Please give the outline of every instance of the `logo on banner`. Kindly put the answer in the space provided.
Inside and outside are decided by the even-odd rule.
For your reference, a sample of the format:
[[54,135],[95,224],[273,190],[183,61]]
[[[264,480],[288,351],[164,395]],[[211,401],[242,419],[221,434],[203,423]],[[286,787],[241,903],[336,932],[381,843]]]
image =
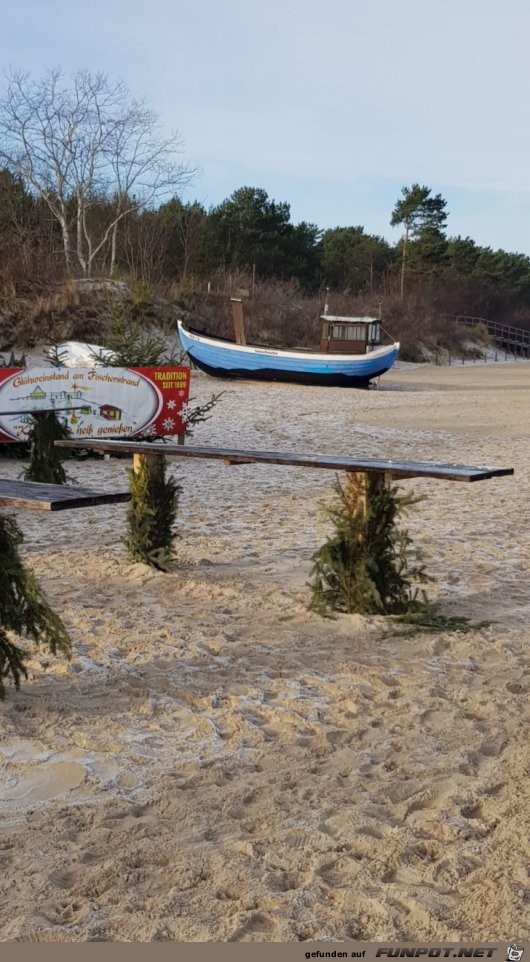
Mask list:
[[507,951],[507,962],[520,962],[524,951],[524,947],[519,944],[517,941],[508,946]]

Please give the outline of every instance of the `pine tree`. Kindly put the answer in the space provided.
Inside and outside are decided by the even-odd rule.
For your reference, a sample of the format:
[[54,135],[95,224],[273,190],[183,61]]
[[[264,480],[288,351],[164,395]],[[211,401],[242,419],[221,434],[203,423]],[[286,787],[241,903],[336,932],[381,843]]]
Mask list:
[[419,602],[419,590],[414,586],[429,581],[418,553],[412,549],[412,541],[407,531],[397,528],[398,517],[418,500],[411,495],[399,494],[397,486],[388,484],[377,475],[349,473],[344,487],[337,481],[334,487],[338,501],[327,510],[335,531],[313,556],[311,607],[321,613],[332,611],[368,614],[394,614],[411,610],[419,603],[424,604],[426,600],[423,591]]
[[165,458],[160,455],[146,456],[135,456],[135,468],[129,472],[131,499],[127,514],[128,533],[125,542],[129,555],[133,560],[145,563],[158,570],[167,571],[174,558],[173,540],[174,536],[173,528],[176,518],[181,487],[171,478],[166,477],[165,468]]
[[400,289],[401,299],[404,300],[406,266],[409,244],[410,240],[419,240],[424,239],[431,252],[441,244],[445,245],[444,231],[447,219],[446,202],[439,193],[433,197],[430,188],[415,183],[410,188],[402,187],[402,197],[396,202],[391,219],[391,226],[403,225],[404,231],[402,246]]
[[4,679],[10,677],[18,690],[22,676],[27,677],[25,662],[28,654],[13,641],[12,635],[29,637],[39,644],[45,644],[54,655],[60,652],[69,657],[71,645],[67,631],[59,616],[50,608],[33,574],[24,567],[19,551],[23,538],[14,517],[0,514],[0,700],[5,696]]
[[[173,544],[175,523],[181,487],[175,480],[166,476],[166,460],[160,455],[135,456],[135,469],[129,473],[131,498],[127,514],[127,533],[125,544],[130,558],[162,571],[167,571],[175,557]],[[112,358],[104,360],[107,365],[128,367],[173,365],[179,362],[168,349],[168,332],[156,327],[153,322],[153,302],[149,289],[144,283],[136,286],[133,304],[118,303],[111,309],[104,337],[105,347],[112,352]],[[190,436],[195,425],[208,419],[209,413],[217,403],[221,395],[213,395],[208,402],[187,409],[186,434]]]
[[69,437],[68,428],[60,421],[55,412],[51,411],[44,411],[33,415],[28,440],[30,447],[30,462],[24,473],[25,480],[43,483],[56,484],[66,484],[67,478],[62,463],[65,457],[63,450],[56,447],[54,443],[57,440],[63,440]]

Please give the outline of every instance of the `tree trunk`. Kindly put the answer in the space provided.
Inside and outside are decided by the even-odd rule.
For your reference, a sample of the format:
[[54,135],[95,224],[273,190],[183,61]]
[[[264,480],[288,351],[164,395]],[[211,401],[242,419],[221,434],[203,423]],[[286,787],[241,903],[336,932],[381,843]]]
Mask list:
[[82,199],[78,194],[77,203],[76,228],[77,238],[77,243],[76,250],[78,261],[84,277],[87,277],[87,267],[83,252],[83,204]]
[[403,240],[402,260],[401,265],[400,293],[400,297],[402,302],[404,300],[405,282],[405,266],[407,249],[408,239],[409,230],[407,225],[405,229],[405,234]]
[[59,217],[62,236],[67,274],[72,275],[70,240],[68,225],[65,217]]
[[116,263],[117,249],[117,236],[118,224],[116,223],[113,228],[112,232],[111,241],[110,275],[111,279],[114,275],[114,272]]
[[98,250],[94,251],[91,237],[88,231],[86,221],[86,211],[83,207],[82,216],[83,232],[87,246],[87,256],[83,260],[84,276],[88,278],[92,277],[92,265],[95,254]]

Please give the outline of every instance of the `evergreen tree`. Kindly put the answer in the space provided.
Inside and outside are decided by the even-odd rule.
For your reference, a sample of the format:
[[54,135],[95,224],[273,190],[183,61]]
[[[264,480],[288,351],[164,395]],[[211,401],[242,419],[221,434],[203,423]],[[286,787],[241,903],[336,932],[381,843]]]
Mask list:
[[55,446],[55,440],[66,440],[69,436],[69,430],[59,419],[56,413],[52,411],[44,411],[32,416],[32,423],[28,435],[28,442],[30,446],[30,457],[29,464],[24,473],[25,479],[29,481],[52,484],[66,484],[67,478],[63,466],[63,461],[66,456],[65,452]]
[[333,532],[326,542],[313,556],[312,608],[323,614],[332,611],[369,614],[393,614],[413,610],[426,601],[423,593],[420,599],[416,586],[429,580],[418,552],[414,550],[408,532],[398,527],[398,517],[416,502],[412,495],[400,494],[395,485],[386,484],[384,480],[376,475],[348,473],[345,485],[335,483],[336,501],[327,511],[333,524]]
[[157,213],[163,227],[165,239],[163,267],[167,277],[176,278],[186,278],[190,276],[203,274],[206,270],[205,247],[207,242],[208,216],[203,206],[197,202],[185,204],[176,196],[160,207]]
[[307,286],[311,286],[310,270],[313,274],[317,266],[316,254],[320,231],[315,225],[304,222],[294,226],[290,221],[290,208],[288,203],[271,200],[264,189],[243,186],[221,204],[209,212],[205,233],[205,249],[210,269],[221,267],[228,270],[240,269],[251,272],[261,277],[276,277],[280,279],[290,279],[294,276]]
[[27,570],[22,561],[19,550],[23,537],[14,518],[0,514],[0,700],[5,696],[4,679],[10,677],[17,689],[22,676],[27,677],[25,665],[27,653],[13,641],[12,635],[25,636],[48,647],[52,654],[60,652],[69,657],[71,646],[68,634],[61,620],[50,608],[33,573]]
[[343,228],[339,227],[325,231],[322,240],[322,249],[321,258],[322,272],[328,284],[333,288],[355,294],[365,290],[373,291],[385,269],[392,259],[392,248],[383,238],[366,234],[361,226]]
[[404,299],[406,266],[409,245],[410,241],[424,242],[426,252],[430,250],[432,255],[433,250],[436,246],[439,257],[440,247],[444,242],[444,231],[447,219],[446,202],[439,193],[433,197],[430,188],[415,183],[410,188],[402,187],[402,197],[396,202],[390,222],[392,226],[402,225],[404,229],[402,242],[400,287],[401,299]]
[[179,495],[182,488],[170,477],[166,477],[165,466],[165,458],[159,455],[153,456],[139,456],[134,470],[129,471],[131,498],[127,514],[128,532],[125,542],[131,560],[142,562],[160,571],[167,571],[174,557],[173,541],[174,537],[173,528],[177,513]]

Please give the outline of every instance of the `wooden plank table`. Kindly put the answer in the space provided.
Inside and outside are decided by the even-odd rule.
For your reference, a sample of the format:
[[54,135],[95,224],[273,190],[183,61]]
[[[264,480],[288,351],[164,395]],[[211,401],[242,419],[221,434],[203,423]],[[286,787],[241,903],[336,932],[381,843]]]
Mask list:
[[87,405],[80,405],[64,407],[43,408],[37,409],[18,410],[6,411],[0,411],[0,416],[36,415],[60,412],[66,412],[79,410],[83,410]]
[[[462,465],[453,463],[430,463],[414,461],[351,457],[347,456],[274,451],[249,450],[224,447],[183,446],[172,443],[155,443],[86,439],[55,441],[58,447],[95,450],[105,454],[133,454],[133,471],[139,472],[145,469],[157,481],[163,476],[166,458],[192,458],[221,460],[230,465],[247,464],[261,464],[345,471],[344,501],[351,518],[367,520],[372,516],[377,517],[385,487],[395,481],[407,478],[430,478],[449,481],[472,482],[513,475],[513,468]],[[155,501],[148,506],[151,513],[161,507]]]
[[65,485],[45,484],[34,482],[0,479],[0,506],[6,506],[35,509],[49,511],[55,511],[94,506],[102,504],[111,504],[129,501],[131,496],[129,492],[99,492],[77,487],[70,487]]
[[58,447],[95,450],[104,453],[130,453],[137,456],[154,457],[216,459],[232,465],[257,463],[382,475],[389,479],[401,479],[415,477],[428,477],[451,481],[473,482],[514,474],[514,468],[472,466],[449,463],[433,463],[401,460],[397,461],[368,458],[355,458],[341,455],[307,454],[274,451],[246,450],[224,447],[207,447],[183,446],[170,443],[154,443],[86,439],[55,441]]

